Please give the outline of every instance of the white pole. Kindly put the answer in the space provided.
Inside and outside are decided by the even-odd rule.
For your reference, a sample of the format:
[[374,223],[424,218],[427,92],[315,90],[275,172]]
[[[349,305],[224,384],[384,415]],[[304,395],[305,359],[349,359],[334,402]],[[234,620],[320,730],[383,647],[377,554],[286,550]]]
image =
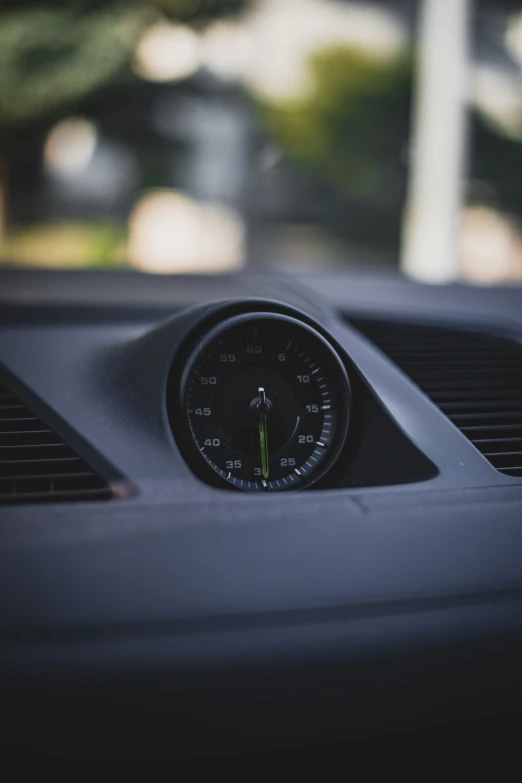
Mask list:
[[419,62],[413,119],[413,155],[408,197],[404,223],[401,268],[408,275],[426,282],[444,282],[458,277],[459,271],[457,251],[457,243],[461,212],[466,136],[466,104],[468,80],[468,41],[471,0],[422,0],[419,45]]

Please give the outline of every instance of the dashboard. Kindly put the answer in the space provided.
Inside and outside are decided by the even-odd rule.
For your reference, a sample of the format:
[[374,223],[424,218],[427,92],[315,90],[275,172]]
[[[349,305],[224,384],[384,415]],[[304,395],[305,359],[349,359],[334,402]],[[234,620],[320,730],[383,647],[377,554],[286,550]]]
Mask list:
[[388,274],[335,273],[289,277],[273,270],[253,270],[228,276],[165,277],[126,272],[0,272],[0,531],[0,663],[7,748],[30,747],[35,754],[110,757],[205,753],[318,744],[414,729],[430,734],[435,726],[518,715],[522,700],[522,289],[419,285]]

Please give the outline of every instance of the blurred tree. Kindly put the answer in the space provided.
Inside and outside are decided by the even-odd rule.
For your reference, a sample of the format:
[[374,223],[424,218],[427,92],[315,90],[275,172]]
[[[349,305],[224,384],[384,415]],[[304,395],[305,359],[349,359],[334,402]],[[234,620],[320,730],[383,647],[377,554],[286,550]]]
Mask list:
[[384,61],[358,49],[337,45],[315,54],[310,60],[310,89],[301,97],[285,101],[260,100],[268,126],[283,149],[302,163],[320,170],[332,181],[358,199],[387,202],[402,197],[405,185],[405,145],[409,135],[412,70],[411,56],[407,55]]
[[21,161],[23,165],[37,165],[43,139],[51,123],[67,112],[73,112],[80,102],[126,76],[131,78],[130,67],[131,57],[140,33],[160,17],[202,26],[216,16],[232,14],[242,9],[248,0],[72,0],[68,2],[33,0],[3,0],[0,9],[0,235],[4,226],[10,165]]
[[9,1],[2,4],[0,15],[0,127],[27,122],[76,101],[110,81],[127,65],[139,35],[145,26],[160,15],[171,19],[201,24],[218,14],[229,14],[239,10],[246,0],[105,0],[78,0],[66,3],[55,2],[48,3],[20,1],[14,3]]
[[29,7],[3,14],[0,20],[0,124],[4,126],[32,120],[92,91],[114,76],[126,61],[143,23],[133,2],[126,4],[110,4],[106,7],[77,14],[74,5]]
[[[409,52],[390,60],[384,60],[352,47],[336,46],[319,52],[309,59],[310,87],[302,96],[289,100],[271,100],[263,96],[259,98],[263,119],[281,148],[291,158],[319,173],[341,189],[359,205],[366,225],[359,228],[366,234],[384,234],[388,243],[398,242],[407,182],[408,147],[414,62],[414,56]],[[522,211],[522,190],[519,173],[522,162],[522,127],[519,139],[509,138],[472,109],[470,113],[470,134],[469,177],[473,185],[468,198],[473,203],[476,193],[488,194],[489,205],[520,215]]]

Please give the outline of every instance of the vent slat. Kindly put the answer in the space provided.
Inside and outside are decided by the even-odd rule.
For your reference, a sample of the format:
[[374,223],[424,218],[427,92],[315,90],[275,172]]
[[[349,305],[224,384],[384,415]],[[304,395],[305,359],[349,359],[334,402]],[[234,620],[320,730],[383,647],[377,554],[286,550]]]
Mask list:
[[30,473],[10,474],[0,476],[0,483],[7,479],[12,482],[15,482],[29,480],[53,480],[65,478],[79,478],[94,477],[97,475],[91,471],[80,471],[78,472],[72,472],[69,474],[65,474],[61,472],[52,472],[42,473],[38,472]]
[[380,330],[360,329],[373,339],[378,339],[383,346],[391,348],[405,348],[419,351],[427,348],[434,347],[438,350],[445,348],[460,350],[464,348],[474,347],[480,351],[489,348],[499,347],[505,350],[510,349],[509,345],[498,346],[495,340],[488,340],[484,341],[479,338],[467,337],[463,331],[459,333],[458,344],[449,337],[445,340],[439,332],[430,332],[429,328],[420,327],[412,332],[401,332],[395,325],[389,324],[394,330],[393,336]]
[[452,415],[463,410],[497,412],[503,412],[507,407],[511,411],[518,411],[522,412],[522,399],[518,400],[508,399],[510,400],[487,400],[460,402],[454,402],[440,403],[439,406],[447,415]]
[[516,369],[503,367],[500,371],[498,367],[482,368],[463,368],[462,366],[449,368],[436,367],[432,370],[425,369],[420,371],[414,368],[408,368],[403,364],[403,369],[408,371],[409,374],[414,375],[417,381],[429,382],[433,379],[435,381],[442,376],[445,379],[453,383],[462,381],[474,383],[476,378],[481,379],[485,379],[488,383],[494,380],[497,385],[512,384],[517,388],[522,378],[522,370],[520,367]]
[[486,422],[493,420],[498,420],[502,422],[506,420],[515,421],[522,421],[522,410],[518,411],[513,411],[494,411],[452,414],[448,414],[450,419],[455,423],[460,422],[464,424],[476,421]]
[[409,366],[419,369],[427,368],[432,369],[438,366],[445,367],[459,367],[462,365],[479,368],[485,367],[486,368],[499,366],[504,367],[511,366],[519,370],[519,365],[515,357],[511,351],[500,355],[499,352],[481,353],[477,353],[471,356],[467,353],[461,353],[455,354],[449,351],[442,351],[435,354],[431,352],[426,351],[421,354],[412,355],[402,355],[390,350],[389,354],[400,359],[403,364]]
[[[57,440],[55,443],[48,443],[44,442],[32,444],[29,447],[22,443],[3,444],[0,446],[1,450],[15,454],[27,448],[38,450],[38,449],[42,450],[55,448],[68,449],[73,453],[65,443]],[[41,435],[41,430],[36,434]],[[0,440],[2,440],[2,436],[0,434]],[[14,433],[10,433],[11,436]]]
[[31,459],[35,455],[40,459],[58,457],[69,455],[73,456],[74,452],[64,443],[39,443],[27,445],[24,444],[0,445],[0,462],[4,459],[15,460],[22,461],[20,460]]
[[496,438],[486,437],[488,438],[478,438],[473,441],[474,445],[481,450],[484,455],[491,452],[497,453],[510,450],[511,451],[520,450],[522,453],[522,437]]
[[11,417],[10,417],[12,421],[18,422],[35,421],[39,421],[37,417],[30,415],[24,415],[18,414],[18,415]]
[[107,481],[98,474],[28,407],[25,403],[4,386],[0,386],[0,503],[30,503],[99,500],[111,499],[113,492]]
[[6,432],[1,432],[0,441],[2,447],[16,446],[51,445],[56,445],[60,443],[58,436],[51,430],[41,429],[43,430],[14,431]]
[[80,463],[84,461],[78,456],[60,456],[56,457],[38,456],[33,459],[29,458],[13,459],[2,459],[0,463],[0,468],[7,465],[21,465],[28,464],[33,465],[54,463],[63,464],[64,468],[68,463]]
[[[429,395],[433,401],[437,402],[441,401],[451,401],[458,402],[470,400],[485,401],[499,400],[501,401],[506,398],[506,390],[496,390],[492,389],[483,391],[467,389],[463,391],[454,390],[433,392]],[[518,397],[522,401],[522,390],[518,395],[517,390],[511,390],[509,398]]]
[[516,452],[512,454],[503,453],[492,455],[490,461],[497,469],[510,470],[516,469],[520,466],[521,456],[522,456],[521,452]]
[[509,391],[515,391],[519,388],[519,384],[515,380],[511,382],[506,382],[501,379],[482,379],[475,380],[471,379],[468,381],[464,380],[449,380],[430,382],[429,383],[413,378],[428,394],[432,390],[435,392],[456,389],[457,395],[463,392],[472,391],[483,393],[489,391],[500,390],[504,392]]
[[46,460],[4,461],[0,462],[0,478],[14,478],[28,475],[34,476],[50,474],[57,475],[65,475],[92,472],[80,458],[67,460],[52,459]]
[[23,421],[34,420],[34,418],[25,406],[13,406],[6,407],[0,407],[0,429],[3,429],[3,424],[6,420],[13,421]]
[[414,363],[419,362],[427,362],[428,360],[439,361],[443,361],[446,355],[453,362],[457,362],[461,360],[470,362],[481,361],[487,361],[491,359],[496,362],[503,359],[507,361],[513,361],[513,356],[512,351],[507,352],[489,351],[467,350],[463,352],[450,348],[437,350],[429,349],[423,350],[421,354],[417,351],[410,351],[387,349],[383,345],[382,350],[397,361]]
[[413,380],[448,417],[495,468],[504,474],[518,477],[522,477],[522,344],[504,337],[463,330],[361,320],[351,321],[363,334],[371,340]]
[[522,449],[519,450],[500,452],[490,452],[484,453],[484,457],[485,456],[491,457],[495,459],[502,457],[508,457],[512,458],[513,456],[522,454]]
[[475,426],[461,426],[460,429],[464,432],[469,432],[471,435],[476,432],[485,433],[487,438],[488,433],[497,432],[505,432],[509,433],[514,432],[515,434],[518,432],[522,433],[522,425],[517,424],[515,425],[505,424],[507,425]]
[[3,421],[0,430],[1,434],[12,432],[17,433],[32,432],[40,430],[47,430],[47,428],[42,421],[35,417],[33,418],[24,418],[26,419],[15,418]]

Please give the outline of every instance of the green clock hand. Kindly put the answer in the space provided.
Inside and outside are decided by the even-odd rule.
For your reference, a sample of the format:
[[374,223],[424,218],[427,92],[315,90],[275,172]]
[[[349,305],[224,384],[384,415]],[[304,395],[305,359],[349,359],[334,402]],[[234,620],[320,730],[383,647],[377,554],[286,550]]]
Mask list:
[[269,475],[268,449],[267,440],[267,425],[266,420],[260,420],[259,425],[260,442],[261,452],[262,473],[265,479],[268,479]]
[[268,441],[267,440],[267,427],[266,412],[268,408],[264,388],[260,387],[258,390],[260,401],[258,405],[258,411],[260,415],[259,424],[260,447],[261,453],[261,457],[262,473],[264,478],[268,480],[269,474]]

